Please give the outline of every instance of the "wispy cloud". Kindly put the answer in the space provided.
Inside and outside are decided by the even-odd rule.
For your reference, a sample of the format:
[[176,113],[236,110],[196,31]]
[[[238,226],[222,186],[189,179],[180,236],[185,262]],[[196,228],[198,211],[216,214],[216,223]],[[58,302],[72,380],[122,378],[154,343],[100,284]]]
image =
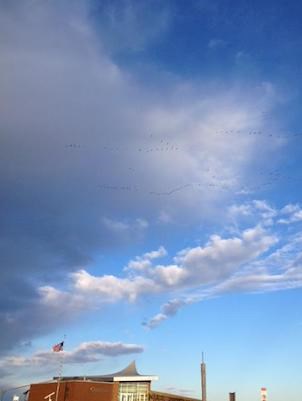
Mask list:
[[172,21],[172,11],[168,5],[156,0],[152,2],[138,2],[131,0],[125,0],[119,1],[113,0],[111,1],[95,2],[91,15],[102,42],[105,47],[110,53],[117,54],[125,52],[142,52],[151,45],[162,35],[169,29]]
[[186,299],[174,299],[169,301],[161,306],[160,311],[160,312],[147,321],[142,323],[145,327],[149,329],[153,329],[160,325],[163,322],[169,318],[174,316],[181,308],[194,302],[191,298],[187,297]]
[[[251,229],[244,230],[239,237],[224,239],[217,235],[211,237],[209,242],[203,247],[198,247],[181,250],[174,258],[174,264],[162,265],[154,265],[142,258],[130,263],[131,271],[128,276],[120,277],[112,275],[94,276],[83,270],[71,274],[73,291],[69,293],[86,300],[90,297],[102,303],[107,302],[117,302],[124,299],[134,302],[139,296],[147,294],[165,293],[171,291],[193,288],[223,280],[246,264],[252,261],[265,252],[277,242],[277,238],[267,233],[261,227],[257,226]],[[61,298],[68,297],[68,294],[57,290],[51,287],[42,287],[41,291],[44,301],[50,305],[61,303]],[[154,255],[159,252],[153,252],[144,255]]]
[[[160,312],[143,325],[152,329],[170,317],[175,315],[179,309],[196,302],[232,292],[265,292],[301,287],[301,251],[300,253],[301,236],[297,230],[285,237],[280,234],[278,220],[286,209],[277,209],[262,201],[256,200],[244,204],[230,207],[230,217],[232,221],[237,216],[236,228],[237,234],[226,237],[212,235],[206,245],[183,249],[174,256],[172,264],[154,264],[157,258],[167,256],[166,250],[162,247],[155,251],[147,252],[142,256],[130,261],[121,277],[112,275],[93,276],[84,270],[71,274],[72,284],[69,292],[58,291],[51,287],[41,288],[42,300],[50,307],[61,302],[61,298],[67,297],[72,305],[76,305],[76,299],[85,300],[85,308],[90,303],[94,305],[119,302],[123,300],[134,302],[140,297],[148,295],[179,294],[161,306]],[[240,219],[244,224],[248,209],[248,216],[258,224],[250,228],[240,229]]]
[[[207,286],[196,291],[190,291],[190,295],[183,294],[180,298],[168,302],[162,305],[160,312],[143,324],[150,329],[155,328],[170,317],[175,315],[180,309],[187,305],[231,293],[256,293],[286,290],[302,287],[302,255],[301,250],[302,238],[298,228],[284,239],[284,234],[280,245],[277,247],[277,235],[265,252],[259,252],[258,256],[243,264],[227,277],[220,276],[217,284]],[[239,212],[242,216],[260,214],[260,222],[266,226],[269,218],[270,225],[275,225],[276,235],[278,230],[279,216],[288,211],[294,214],[299,208],[298,204],[293,208],[289,205],[282,209],[278,210],[268,206],[266,202],[253,201],[253,202],[238,206],[234,206],[230,208],[231,214]],[[294,218],[289,224],[297,222]],[[173,306],[171,310],[170,305]]]
[[94,341],[90,342],[84,342],[82,343],[72,351],[62,351],[58,354],[51,351],[39,351],[28,357],[18,356],[3,357],[0,363],[0,368],[4,376],[11,374],[16,368],[20,371],[24,368],[30,367],[34,371],[39,372],[40,369],[46,370],[50,370],[58,364],[60,358],[64,358],[64,364],[81,364],[97,362],[107,357],[115,357],[123,355],[142,353],[145,350],[143,346],[136,344],[131,344],[119,342],[113,342]]
[[286,206],[281,210],[281,214],[285,216],[281,218],[278,221],[278,223],[283,224],[288,224],[296,222],[302,221],[302,210],[300,206],[301,205],[295,204],[296,205],[290,204]]

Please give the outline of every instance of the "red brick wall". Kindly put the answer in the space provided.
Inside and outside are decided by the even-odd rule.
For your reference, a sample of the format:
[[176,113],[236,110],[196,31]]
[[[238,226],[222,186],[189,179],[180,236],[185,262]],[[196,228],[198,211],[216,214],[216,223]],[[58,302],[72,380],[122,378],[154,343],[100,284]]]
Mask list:
[[[59,386],[58,401],[118,401],[118,383],[105,383],[86,381],[62,381]],[[38,384],[32,384],[30,388],[28,401],[48,401],[44,397],[53,392],[56,392],[57,388],[57,383],[42,383]],[[55,394],[51,397],[52,401],[56,401],[56,396]]]

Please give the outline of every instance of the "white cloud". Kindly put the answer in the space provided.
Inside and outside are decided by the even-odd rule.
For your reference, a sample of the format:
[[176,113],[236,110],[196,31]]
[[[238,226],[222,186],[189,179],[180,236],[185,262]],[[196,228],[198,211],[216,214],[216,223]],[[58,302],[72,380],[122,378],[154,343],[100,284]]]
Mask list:
[[250,204],[243,204],[239,205],[233,205],[229,208],[228,212],[231,217],[237,218],[239,214],[240,215],[245,216],[250,216],[252,212]]
[[[151,260],[167,254],[162,246],[156,251],[149,252],[129,263],[126,271],[130,271],[128,276],[118,277],[113,275],[93,276],[83,269],[71,274],[72,282],[71,297],[75,296],[75,304],[70,300],[70,305],[82,307],[91,299],[91,303],[99,304],[117,302],[125,299],[130,302],[134,302],[138,297],[148,294],[156,294],[183,289],[200,287],[216,281],[221,281],[240,269],[244,265],[250,262],[269,249],[277,240],[275,236],[269,235],[260,226],[243,231],[240,238],[234,238],[224,239],[218,236],[212,236],[209,242],[203,247],[197,247],[183,250],[175,257],[176,265],[152,265]],[[57,304],[70,295],[48,287],[40,289],[44,299],[49,305]]]
[[111,275],[106,275],[98,277],[90,275],[87,271],[81,270],[72,274],[74,289],[81,294],[88,296],[92,295],[96,297],[96,301],[100,303],[115,302],[125,299],[131,302],[135,301],[139,295],[147,293],[153,293],[158,291],[157,287],[153,280],[140,276],[136,276],[133,278],[121,278]]
[[145,50],[151,44],[168,30],[172,19],[171,10],[164,4],[156,0],[152,2],[139,2],[132,0],[125,0],[118,2],[111,1],[95,8],[96,15],[95,17],[103,44],[110,53],[131,52],[139,52]]
[[191,273],[190,278],[191,284],[196,283],[197,285],[201,283],[206,283],[217,280],[221,280],[240,268],[243,265],[254,259],[274,245],[277,241],[276,236],[268,235],[262,227],[258,226],[251,229],[244,230],[240,239],[239,237],[224,239],[217,235],[212,236],[210,242],[204,247],[196,247],[180,253],[175,260]]
[[137,218],[133,220],[122,220],[111,219],[107,217],[103,217],[102,220],[103,225],[108,229],[109,235],[112,234],[114,241],[124,241],[129,242],[135,238],[139,238],[143,236],[148,228],[149,224],[146,220],[141,218]]
[[149,320],[146,322],[141,323],[144,324],[142,325],[150,329],[153,329],[157,327],[164,321],[168,319],[168,316],[163,313],[158,313]]
[[187,297],[186,299],[173,299],[169,301],[161,307],[161,312],[157,314],[147,322],[143,322],[143,325],[149,329],[153,329],[160,325],[163,321],[167,320],[170,317],[175,315],[178,311],[180,309],[186,305],[190,304],[190,303],[194,302],[191,298]]
[[158,250],[145,253],[143,256],[143,259],[147,259],[151,260],[163,257],[167,255],[167,253],[166,249],[162,246],[160,246]]
[[254,200],[253,203],[256,209],[260,211],[261,216],[263,220],[263,224],[268,225],[272,224],[273,222],[273,218],[277,215],[277,211],[269,205],[266,201]]
[[176,289],[182,286],[186,279],[187,279],[188,273],[183,266],[172,265],[168,265],[162,266],[163,265],[158,265],[150,272],[156,282],[160,283],[161,287],[165,290],[172,289]]
[[[200,262],[206,255],[216,263],[220,262],[223,267],[216,282],[208,286],[201,286],[196,290],[191,286],[190,295],[184,294],[182,298],[162,305],[160,312],[143,324],[151,330],[156,327],[186,305],[234,292],[256,293],[286,290],[302,287],[302,254],[301,250],[302,238],[299,231],[289,236],[282,233],[267,235],[267,230],[259,225],[251,229],[247,229],[243,231],[240,238],[224,240],[215,235],[205,248],[195,248],[183,251],[175,259],[184,265],[183,258],[188,257],[189,261],[188,265]],[[240,218],[253,215],[266,225],[269,218],[271,229],[278,230],[279,217],[285,213],[293,215],[301,210],[299,205],[292,206],[288,205],[280,210],[268,206],[266,202],[255,201],[248,204],[230,207],[232,217],[236,216]],[[287,220],[288,224],[296,223],[294,218]],[[228,270],[228,265],[232,267],[227,276],[223,273]],[[246,241],[250,244],[243,247],[242,243]],[[277,248],[277,237],[281,237]],[[171,314],[169,306],[172,305]]]
[[[159,313],[145,323],[146,327],[153,328],[177,313],[177,311],[187,305],[231,292],[257,292],[287,289],[301,286],[301,268],[302,256],[301,247],[302,239],[298,232],[294,232],[284,237],[279,231],[283,226],[277,223],[280,216],[284,215],[284,209],[280,210],[268,206],[265,202],[249,202],[250,214],[258,224],[248,228],[240,228],[240,220],[247,217],[240,212],[246,208],[238,206],[233,216],[237,215],[237,235],[212,235],[205,244],[181,250],[172,259],[174,263],[156,264],[158,258],[168,257],[166,249],[162,246],[155,250],[146,252],[130,261],[120,276],[111,274],[94,275],[83,269],[70,274],[69,288],[62,290],[49,286],[41,286],[39,290],[40,298],[39,302],[40,314],[48,315],[51,321],[53,315],[58,319],[63,315],[74,316],[85,311],[99,308],[107,304],[125,301],[132,303],[145,296],[175,297],[163,304]],[[268,218],[273,222],[269,225],[265,224]],[[294,214],[300,209],[295,208]],[[64,313],[61,312],[64,304]]]
[[293,205],[294,204],[288,204],[290,205],[286,205],[281,211],[280,214],[282,215],[286,215],[286,218],[280,218],[278,221],[278,223],[283,224],[289,224],[298,222],[302,221],[302,211],[301,207],[297,204]]
[[252,201],[248,201],[238,205],[238,204],[231,205],[228,209],[228,216],[230,220],[231,224],[236,225],[242,221],[249,222],[250,224],[254,221],[261,221],[262,226],[269,226],[274,224],[276,217],[283,213],[283,210],[278,210],[270,205],[267,201],[257,199]]
[[300,206],[297,204],[287,204],[286,206],[281,209],[280,213],[283,214],[291,214],[296,212],[300,210]]
[[[94,306],[126,300],[133,303],[139,297],[149,294],[166,294],[170,292],[193,289],[203,287],[223,281],[262,255],[277,242],[276,236],[270,234],[259,226],[243,230],[240,236],[226,239],[214,234],[205,246],[198,246],[180,251],[174,259],[176,264],[158,264],[153,265],[153,261],[166,255],[166,250],[162,247],[155,251],[148,252],[134,260],[130,261],[125,271],[125,277],[110,275],[94,276],[83,269],[71,274],[72,284],[69,292],[62,292],[49,287],[41,289],[43,301],[49,305],[58,305],[64,300],[65,305],[69,304],[80,309],[87,306],[87,302]],[[161,315],[157,319],[163,320],[164,316],[171,315],[173,309],[176,305],[176,310],[182,305],[183,301],[169,302],[164,308]]]
[[143,256],[139,256],[134,259],[135,260],[130,260],[124,270],[127,271],[131,271],[131,270],[139,272],[144,272],[146,273],[152,266],[152,261],[155,259],[161,258],[167,255],[167,253],[166,249],[162,246],[160,246],[158,250],[153,251],[145,253]]
[[100,361],[106,357],[114,357],[122,355],[142,353],[145,349],[142,345],[116,342],[92,341],[82,343],[72,351],[65,350],[58,353],[51,351],[38,351],[32,355],[27,357],[21,356],[10,356],[2,358],[0,364],[0,369],[8,375],[16,369],[20,370],[23,368],[30,368],[34,371],[39,372],[39,370],[52,371],[53,367],[57,365],[60,358],[63,357],[65,365],[74,364],[81,364]]

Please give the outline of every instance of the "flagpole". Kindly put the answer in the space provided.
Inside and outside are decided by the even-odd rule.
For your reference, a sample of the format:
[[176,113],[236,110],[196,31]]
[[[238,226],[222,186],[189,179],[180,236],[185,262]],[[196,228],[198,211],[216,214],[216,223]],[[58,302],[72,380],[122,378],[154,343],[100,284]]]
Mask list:
[[[64,355],[64,350],[61,356],[59,367],[59,372],[57,381],[56,392],[56,396],[55,401],[59,401],[58,400],[60,385],[61,380],[63,371]],[[63,344],[65,343],[66,336],[64,333],[64,337]]]

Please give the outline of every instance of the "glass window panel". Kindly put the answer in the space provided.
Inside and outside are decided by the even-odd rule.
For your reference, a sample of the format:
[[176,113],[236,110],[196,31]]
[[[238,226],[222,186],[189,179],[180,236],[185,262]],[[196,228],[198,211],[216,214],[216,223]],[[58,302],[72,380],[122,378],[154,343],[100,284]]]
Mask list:
[[148,401],[149,387],[150,387],[149,383],[145,382],[124,382],[119,384],[119,401]]

